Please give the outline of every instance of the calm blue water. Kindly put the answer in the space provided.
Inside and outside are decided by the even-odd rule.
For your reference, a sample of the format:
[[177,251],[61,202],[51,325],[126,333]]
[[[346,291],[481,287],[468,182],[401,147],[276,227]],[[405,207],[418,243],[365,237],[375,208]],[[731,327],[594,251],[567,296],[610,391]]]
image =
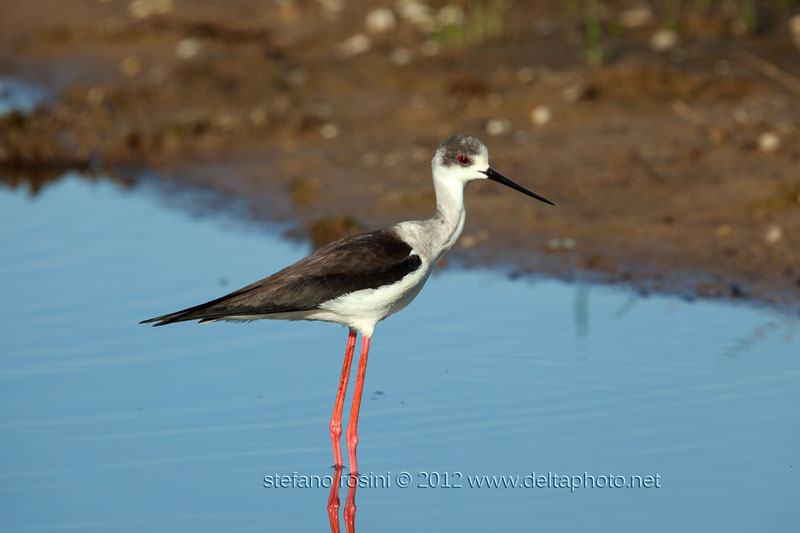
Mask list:
[[39,103],[44,100],[47,92],[44,88],[12,78],[6,76],[0,75],[0,116],[4,115],[15,110],[23,112],[31,111]]
[[[359,465],[363,474],[390,478],[390,486],[358,489],[357,529],[372,532],[586,530],[797,531],[800,523],[800,326],[796,318],[746,307],[702,302],[691,304],[668,297],[639,298],[625,290],[548,281],[509,280],[497,273],[447,270],[432,278],[412,306],[379,325],[373,340],[360,423]],[[272,272],[308,253],[308,249],[226,217],[195,217],[166,205],[157,192],[144,189],[125,191],[108,182],[92,183],[72,175],[32,197],[24,190],[0,189],[0,531],[326,531],[327,488],[264,488],[264,477],[332,475],[328,426],[347,334],[345,328],[319,323],[182,324],[156,329],[136,324],[139,320],[206,301]],[[557,488],[562,475],[624,484],[632,476],[650,477],[651,488]],[[468,476],[518,476],[520,483],[535,472],[541,488],[470,488]],[[396,478],[408,472],[413,486],[398,489]]]

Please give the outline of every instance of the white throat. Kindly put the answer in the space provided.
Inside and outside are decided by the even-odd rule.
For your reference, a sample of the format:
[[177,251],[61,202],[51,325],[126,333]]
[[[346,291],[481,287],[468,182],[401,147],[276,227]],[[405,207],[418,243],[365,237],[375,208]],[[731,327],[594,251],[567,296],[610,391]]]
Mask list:
[[455,243],[460,235],[464,225],[465,219],[464,189],[465,182],[458,179],[449,179],[441,173],[434,177],[434,187],[436,198],[436,212],[430,221],[435,221],[439,228],[439,235],[442,239],[441,245],[443,249],[442,254],[449,250]]
[[421,256],[433,266],[456,243],[463,229],[465,218],[464,191],[465,182],[448,174],[447,169],[436,168],[434,172],[434,187],[436,198],[436,210],[433,216],[427,220],[403,224],[406,236]]

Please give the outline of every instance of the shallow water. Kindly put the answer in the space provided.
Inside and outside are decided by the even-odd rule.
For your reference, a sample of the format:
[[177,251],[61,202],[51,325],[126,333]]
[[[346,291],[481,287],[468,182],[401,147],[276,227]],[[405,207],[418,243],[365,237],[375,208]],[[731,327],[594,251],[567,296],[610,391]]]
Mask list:
[[[754,308],[660,297],[641,298],[625,290],[548,281],[510,280],[495,272],[447,270],[434,276],[411,307],[379,324],[373,341],[360,420],[359,465],[370,487],[358,489],[356,525],[361,531],[528,531],[540,529],[794,531],[800,523],[800,412],[800,336],[797,319]],[[321,323],[181,324],[157,329],[136,325],[139,320],[206,301],[270,273],[308,253],[306,248],[227,217],[197,217],[167,206],[158,192],[144,188],[127,192],[108,182],[90,182],[71,175],[32,197],[23,189],[0,189],[0,281],[3,298],[0,322],[0,531],[325,531],[328,488],[266,488],[264,484],[301,484],[304,477],[333,474],[328,425],[347,335],[342,327]],[[471,488],[480,475],[496,476],[535,488]],[[626,485],[634,475],[651,488],[573,488],[577,480]]]
[[45,99],[46,93],[45,89],[39,86],[21,81],[17,79],[0,75],[0,117],[13,111],[29,112],[34,109],[36,105]]

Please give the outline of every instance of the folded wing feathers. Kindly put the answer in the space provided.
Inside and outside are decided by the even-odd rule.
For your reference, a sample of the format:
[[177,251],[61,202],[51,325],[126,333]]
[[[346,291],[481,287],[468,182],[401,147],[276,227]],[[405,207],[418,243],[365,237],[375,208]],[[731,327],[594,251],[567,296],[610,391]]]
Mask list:
[[392,228],[349,236],[324,246],[298,262],[270,276],[222,297],[187,309],[146,320],[140,323],[155,322],[154,327],[182,321],[195,320],[207,321],[222,320],[231,316],[253,316],[315,309],[322,303],[347,293],[379,286],[397,281],[420,266],[421,260],[417,254],[411,254],[412,248],[397,236]]

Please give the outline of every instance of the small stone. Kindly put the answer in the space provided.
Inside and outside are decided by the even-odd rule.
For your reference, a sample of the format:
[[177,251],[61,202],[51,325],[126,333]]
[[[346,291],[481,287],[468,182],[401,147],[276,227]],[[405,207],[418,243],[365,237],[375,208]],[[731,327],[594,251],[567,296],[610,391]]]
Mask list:
[[427,33],[432,32],[435,28],[435,19],[431,7],[419,0],[399,0],[396,4],[396,8],[401,17],[410,23],[417,29]]
[[746,35],[751,32],[751,28],[747,22],[741,17],[738,17],[730,22],[729,29],[732,34],[736,36],[741,37]]
[[723,129],[716,127],[710,127],[708,130],[708,139],[712,144],[716,146],[720,146],[724,142],[725,138],[725,132]]
[[361,162],[362,166],[367,167],[372,167],[376,165],[380,162],[381,158],[380,154],[375,151],[370,151],[363,154],[361,158]]
[[249,112],[248,117],[251,124],[256,127],[263,127],[267,122],[268,114],[266,109],[262,105],[254,108]]
[[460,244],[465,248],[469,249],[475,247],[477,243],[476,237],[472,235],[464,235],[460,240]]
[[502,96],[496,93],[493,93],[487,96],[487,103],[491,108],[495,109],[499,108],[502,104],[503,100]]
[[335,51],[336,56],[342,58],[348,58],[368,52],[371,48],[372,44],[370,37],[364,33],[357,33],[337,45]]
[[275,113],[287,113],[293,105],[291,98],[285,94],[278,94],[273,98],[272,103],[270,107]]
[[591,90],[587,83],[582,81],[571,84],[562,91],[562,98],[566,103],[573,104],[589,98],[591,94]]
[[534,24],[534,31],[537,36],[541,38],[551,37],[555,32],[556,26],[551,19],[538,19]]
[[529,83],[534,80],[535,76],[534,70],[529,67],[522,67],[516,71],[516,79],[522,83]]
[[326,14],[330,16],[338,16],[343,10],[345,6],[344,0],[317,0],[322,7]]
[[664,52],[670,50],[678,45],[679,39],[678,35],[674,31],[667,29],[660,29],[653,34],[650,39],[650,47],[657,52]]
[[430,106],[428,101],[424,94],[416,93],[411,96],[410,104],[410,108],[419,110],[422,109],[428,109]]
[[414,54],[410,49],[402,47],[398,47],[391,52],[390,59],[394,64],[402,66],[403,65],[407,65],[411,63],[413,59]]
[[669,55],[671,60],[676,63],[681,63],[685,61],[687,57],[687,54],[684,48],[676,47],[671,49]]
[[727,224],[723,224],[719,226],[718,226],[715,231],[716,235],[720,238],[724,238],[730,235],[732,231],[732,227]]
[[551,238],[546,242],[546,246],[549,250],[553,251],[566,250],[571,250],[575,249],[576,245],[576,241],[571,238]]
[[743,125],[747,125],[753,122],[750,113],[744,108],[736,108],[733,113],[733,118],[738,124]]
[[133,0],[128,5],[127,11],[130,16],[137,19],[143,19],[151,16],[169,14],[173,9],[173,0]]
[[789,21],[789,27],[793,42],[796,48],[800,49],[800,14],[791,17]]
[[159,63],[149,68],[147,72],[147,79],[149,83],[154,84],[160,84],[165,82],[169,76],[169,69],[165,63]]
[[530,118],[532,123],[537,126],[542,126],[549,123],[552,117],[552,113],[549,107],[543,105],[539,105],[534,108],[531,113]]
[[296,1],[294,0],[273,0],[273,3],[276,4],[276,18],[286,24],[294,24],[300,17],[300,11]]
[[423,42],[420,47],[420,52],[424,55],[428,57],[434,56],[438,54],[440,50],[438,43],[434,40],[430,39]]
[[103,88],[98,86],[94,86],[87,92],[87,102],[93,106],[97,106],[103,103],[105,95],[105,92]]
[[365,20],[365,27],[368,32],[374,34],[381,34],[393,30],[396,24],[394,13],[388,8],[375,8],[366,15]]
[[457,5],[449,4],[438,10],[437,18],[443,26],[449,26],[453,25],[458,26],[463,25],[465,19],[465,15],[463,9]]
[[390,168],[398,165],[402,160],[401,154],[395,151],[384,154],[382,162],[385,167]]
[[333,116],[334,110],[330,104],[326,102],[318,102],[314,104],[313,109],[314,116],[324,122],[329,122]]
[[759,136],[758,141],[758,147],[761,152],[766,153],[773,153],[777,151],[781,146],[781,139],[779,135],[775,132],[764,132]]
[[327,123],[322,125],[320,129],[320,133],[323,138],[329,140],[335,139],[339,134],[339,128],[335,124],[331,123]]
[[531,136],[529,132],[522,130],[515,130],[512,134],[511,138],[514,143],[522,145],[522,144],[526,144],[531,140]]
[[783,238],[783,231],[781,227],[777,225],[772,225],[774,226],[769,227],[764,237],[766,242],[771,245],[775,244]]
[[487,121],[485,128],[488,135],[493,136],[498,136],[506,134],[511,131],[511,125],[509,120],[503,119],[494,118]]
[[215,119],[216,124],[219,129],[226,132],[232,132],[238,130],[241,126],[242,121],[241,117],[233,113],[228,112],[224,112],[217,115]]
[[653,19],[653,13],[651,8],[646,4],[641,4],[621,12],[619,19],[620,23],[624,28],[633,29],[649,25]]
[[776,132],[782,135],[786,135],[791,134],[795,131],[796,127],[792,120],[787,118],[788,119],[779,119],[780,121],[775,123],[775,128]]
[[202,45],[199,39],[191,37],[187,37],[178,42],[175,48],[175,54],[178,59],[185,60],[191,59],[198,55],[201,49]]
[[127,77],[132,77],[137,75],[141,71],[142,67],[141,61],[138,57],[134,56],[127,56],[120,64],[120,69],[123,74]]
[[297,66],[292,68],[286,73],[285,78],[286,83],[290,86],[293,87],[299,86],[303,84],[307,81],[309,76],[307,69],[301,66]]
[[725,60],[719,60],[715,63],[714,68],[715,72],[719,75],[726,75],[730,74],[731,68],[730,63]]

